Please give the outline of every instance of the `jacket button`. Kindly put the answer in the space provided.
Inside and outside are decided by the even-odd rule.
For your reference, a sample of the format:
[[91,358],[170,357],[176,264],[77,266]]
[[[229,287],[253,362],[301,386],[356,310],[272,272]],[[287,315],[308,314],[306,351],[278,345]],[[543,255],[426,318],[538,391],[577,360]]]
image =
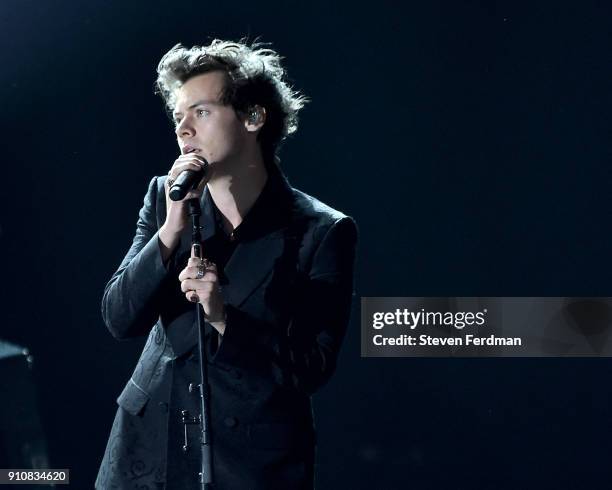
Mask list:
[[238,424],[238,420],[234,417],[227,417],[224,419],[224,423],[227,427],[232,428],[236,426]]
[[164,402],[159,402],[159,404],[158,404],[161,410],[165,413],[169,412],[168,411],[168,403]]

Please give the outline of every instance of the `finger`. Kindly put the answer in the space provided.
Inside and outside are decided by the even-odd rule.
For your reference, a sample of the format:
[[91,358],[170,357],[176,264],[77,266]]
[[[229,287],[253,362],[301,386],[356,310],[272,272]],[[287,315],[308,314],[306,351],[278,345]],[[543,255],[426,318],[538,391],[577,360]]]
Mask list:
[[201,278],[197,278],[197,274],[193,280],[197,281],[203,284],[204,283],[214,283],[218,281],[218,277],[217,274],[211,271],[207,271]]
[[195,165],[199,169],[205,168],[207,166],[207,162],[202,158],[192,156],[188,155],[189,156],[182,156],[176,159],[171,168],[177,168],[182,166],[191,165]]
[[190,153],[186,154],[183,154],[179,155],[175,161],[192,161],[197,162],[201,164],[206,164],[208,163],[204,156],[200,155],[196,153]]
[[198,271],[198,267],[196,266],[188,266],[181,271],[178,277],[178,280],[181,281],[188,279],[194,279],[197,277]]
[[209,270],[208,269],[204,276],[200,279],[199,280],[203,282],[207,282],[212,283],[218,282],[218,276],[216,272]]
[[196,152],[189,152],[191,153],[181,154],[176,158],[176,161],[187,161],[192,160],[202,162],[204,163],[207,162],[206,158],[202,155]]
[[187,170],[193,171],[197,172],[202,168],[198,166],[193,164],[188,164],[186,165],[182,165],[178,167],[171,169],[168,174],[168,178],[174,181],[183,172]]
[[185,268],[179,275],[178,279],[181,283],[188,280],[192,280],[206,282],[212,282],[210,283],[218,282],[218,277],[217,273],[212,271],[208,271],[200,278],[197,277],[199,271],[198,268]]
[[193,168],[197,170],[201,169],[203,166],[202,162],[195,160],[190,160],[186,161],[176,160],[170,170],[173,171],[182,171],[189,168]]
[[178,175],[182,172],[186,170],[192,170],[197,171],[201,170],[202,166],[200,163],[194,162],[175,162],[175,163],[170,170],[168,174],[169,178],[173,179],[175,180]]
[[186,299],[191,302],[207,301],[210,297],[210,291],[207,291],[200,289],[196,290],[188,290],[185,294]]
[[[195,258],[197,265],[193,265],[185,267],[180,273],[178,277],[179,281],[182,281],[188,279],[196,279],[200,269],[200,260]],[[206,276],[206,271],[205,274]]]
[[188,259],[188,261],[187,265],[190,266],[197,266],[201,264],[203,264],[207,270],[211,269],[216,271],[216,265],[211,261],[206,258],[201,259],[193,256]]
[[194,279],[187,279],[181,282],[181,291],[184,292],[200,290],[204,289],[205,285],[205,284],[200,282],[200,280]]
[[186,292],[191,290],[195,291],[196,290],[211,291],[217,284],[216,280],[206,280],[202,279],[186,279],[181,282],[181,291]]
[[218,274],[211,270],[207,270],[202,277],[198,277],[199,268],[186,268],[180,273],[178,278],[180,282],[191,280],[206,282],[214,282],[218,281]]
[[[198,266],[201,264],[203,264],[207,270],[210,269],[216,270],[216,267],[213,262],[212,262],[205,258],[201,259],[196,256],[195,257],[192,255],[188,260],[187,266]],[[193,254],[193,250],[192,253]]]

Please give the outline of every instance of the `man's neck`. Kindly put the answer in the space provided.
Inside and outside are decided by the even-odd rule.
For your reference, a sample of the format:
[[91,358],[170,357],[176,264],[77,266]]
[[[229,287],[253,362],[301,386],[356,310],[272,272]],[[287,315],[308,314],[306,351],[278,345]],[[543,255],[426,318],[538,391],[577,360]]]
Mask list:
[[243,162],[239,165],[233,165],[231,171],[213,176],[207,185],[212,198],[224,219],[223,219],[225,230],[229,233],[238,227],[259,196],[268,179],[268,173],[260,154],[249,163]]

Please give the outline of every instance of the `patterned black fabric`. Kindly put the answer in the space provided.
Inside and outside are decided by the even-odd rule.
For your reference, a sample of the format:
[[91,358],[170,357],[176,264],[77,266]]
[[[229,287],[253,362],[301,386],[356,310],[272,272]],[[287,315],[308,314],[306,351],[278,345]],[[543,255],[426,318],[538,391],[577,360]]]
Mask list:
[[[216,490],[313,488],[315,436],[310,397],[333,373],[350,312],[357,231],[352,219],[299,191],[292,189],[279,169],[272,169],[264,190],[235,233],[235,240],[228,245],[227,236],[219,233],[214,205],[208,191],[201,197],[204,254],[222,266],[221,286],[227,313],[226,330],[220,345],[211,326],[207,325],[206,345],[208,354]],[[193,450],[182,454],[183,434],[179,416],[182,408],[198,415],[198,397],[188,393],[188,384],[197,381],[197,330],[193,305],[186,301],[177,278],[189,255],[189,229],[185,232],[172,259],[163,265],[156,233],[165,220],[164,177],[153,179],[141,208],[133,245],[106,287],[102,303],[103,318],[111,333],[119,339],[150,335],[130,381],[118,399],[119,406],[96,483],[97,489],[188,489],[197,487],[198,453],[198,429],[194,425],[189,435]]]

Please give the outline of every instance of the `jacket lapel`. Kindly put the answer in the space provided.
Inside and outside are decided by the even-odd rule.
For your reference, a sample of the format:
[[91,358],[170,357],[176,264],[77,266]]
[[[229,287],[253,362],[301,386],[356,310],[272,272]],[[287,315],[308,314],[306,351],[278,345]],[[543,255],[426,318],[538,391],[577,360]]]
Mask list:
[[[239,308],[248,298],[264,281],[272,271],[276,260],[281,256],[284,249],[284,236],[283,229],[279,231],[251,242],[240,243],[236,248],[225,268],[222,283],[222,293],[225,303]],[[167,331],[167,335],[171,343],[175,357],[180,357],[190,351],[197,343],[198,336],[197,332],[198,326],[194,309],[186,312],[172,320],[171,326]],[[208,338],[211,331],[211,327],[207,325],[205,331]]]
[[232,306],[240,307],[257,287],[261,285],[274,268],[275,263],[284,251],[286,231],[290,221],[292,205],[292,189],[277,165],[272,165],[268,170],[268,182],[259,199],[247,217],[244,224],[249,228],[243,230],[245,239],[240,241],[225,268],[224,273],[227,284],[222,284],[224,300]]
[[264,280],[273,270],[275,261],[281,256],[284,248],[284,233],[280,230],[270,235],[265,236],[253,241],[240,243],[236,248],[226,266],[224,273],[227,283],[222,286],[223,296],[226,303],[239,308],[250,295]]

